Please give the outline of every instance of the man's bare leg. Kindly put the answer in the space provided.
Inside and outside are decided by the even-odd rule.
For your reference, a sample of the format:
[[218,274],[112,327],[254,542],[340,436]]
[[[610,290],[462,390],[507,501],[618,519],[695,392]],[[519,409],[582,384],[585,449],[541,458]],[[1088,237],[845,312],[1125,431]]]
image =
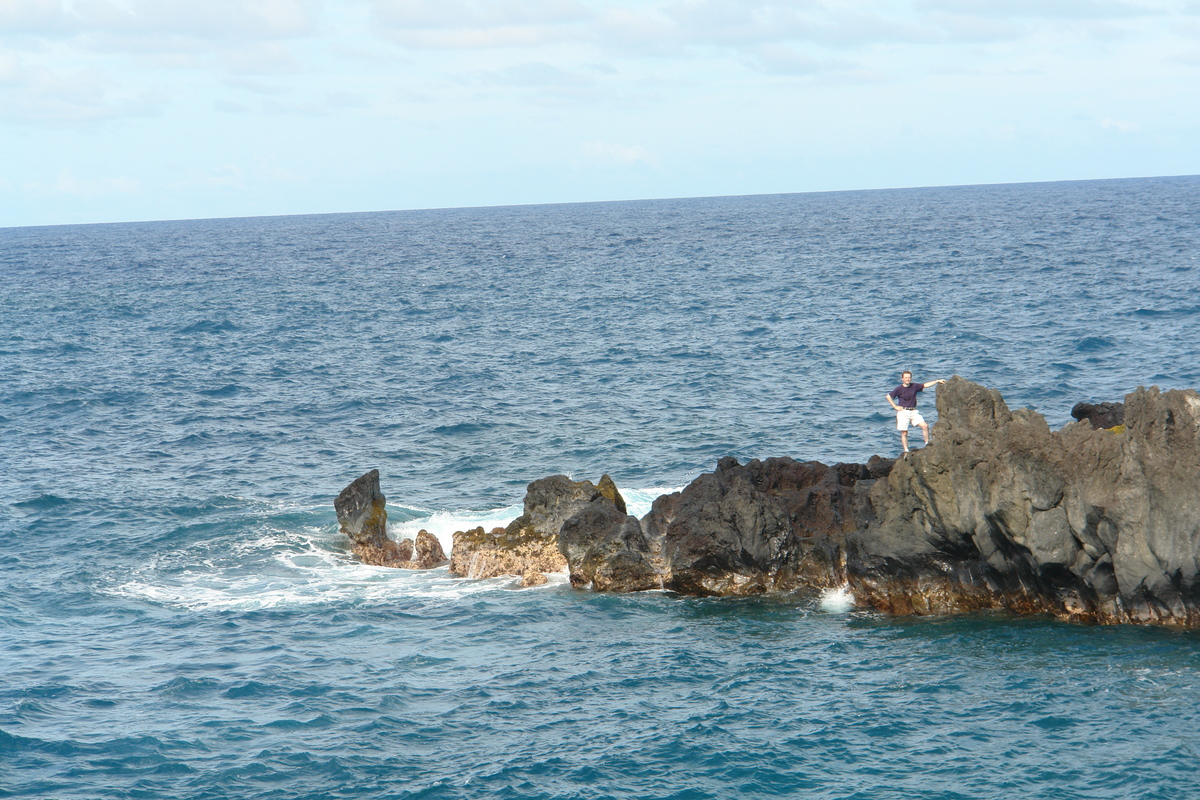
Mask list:
[[908,430],[903,430],[905,431],[901,431],[900,436],[904,453],[909,451],[908,442]]
[[927,446],[930,441],[929,425],[926,423],[919,424],[924,437],[924,442]]

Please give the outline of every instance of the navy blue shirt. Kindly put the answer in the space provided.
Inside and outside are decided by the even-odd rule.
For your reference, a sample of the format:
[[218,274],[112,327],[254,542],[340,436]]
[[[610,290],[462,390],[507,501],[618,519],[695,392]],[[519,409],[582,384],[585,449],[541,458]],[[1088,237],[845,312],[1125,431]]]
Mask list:
[[916,395],[924,389],[925,384],[913,382],[908,387],[898,386],[888,394],[903,408],[910,409],[915,409],[917,405],[916,399]]

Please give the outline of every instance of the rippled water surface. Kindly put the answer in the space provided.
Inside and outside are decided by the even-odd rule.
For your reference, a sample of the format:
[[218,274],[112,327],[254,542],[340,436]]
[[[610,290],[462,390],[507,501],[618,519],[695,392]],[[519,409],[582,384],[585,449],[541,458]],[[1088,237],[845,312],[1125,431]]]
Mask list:
[[906,367],[920,380],[959,375],[1001,389],[1011,406],[1032,406],[1058,428],[1078,400],[1117,400],[1137,386],[1200,387],[1200,178],[1121,181],[0,230],[0,762],[0,797],[43,798],[1193,798],[1200,745],[1200,638],[1177,630],[1081,627],[1013,618],[891,619],[856,610],[844,595],[706,601],[653,593],[610,597],[571,589],[560,575],[543,588],[357,565],[338,534],[331,499],[362,471],[380,468],[394,536],[429,528],[449,546],[452,531],[516,517],[527,481],[559,472],[593,480],[610,472],[638,514],[727,455],[857,461],[899,447],[883,397]]

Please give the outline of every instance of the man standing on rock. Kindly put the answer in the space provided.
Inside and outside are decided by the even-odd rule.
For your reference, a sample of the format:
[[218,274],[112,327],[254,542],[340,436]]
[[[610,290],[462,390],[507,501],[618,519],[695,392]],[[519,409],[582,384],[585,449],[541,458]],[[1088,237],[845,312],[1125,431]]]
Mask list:
[[908,429],[910,425],[920,426],[926,446],[930,442],[929,426],[917,410],[916,395],[926,387],[944,384],[946,380],[940,379],[925,383],[913,383],[911,371],[903,371],[901,378],[903,383],[884,396],[897,412],[897,430],[899,430],[904,453],[908,453]]

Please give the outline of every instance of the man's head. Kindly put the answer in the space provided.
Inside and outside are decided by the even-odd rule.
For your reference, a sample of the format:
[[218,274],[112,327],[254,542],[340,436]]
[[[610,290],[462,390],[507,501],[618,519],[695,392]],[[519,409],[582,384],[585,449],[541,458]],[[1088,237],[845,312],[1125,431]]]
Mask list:
[[902,385],[907,386],[912,383],[912,373],[909,371],[904,371],[901,376],[902,381]]

